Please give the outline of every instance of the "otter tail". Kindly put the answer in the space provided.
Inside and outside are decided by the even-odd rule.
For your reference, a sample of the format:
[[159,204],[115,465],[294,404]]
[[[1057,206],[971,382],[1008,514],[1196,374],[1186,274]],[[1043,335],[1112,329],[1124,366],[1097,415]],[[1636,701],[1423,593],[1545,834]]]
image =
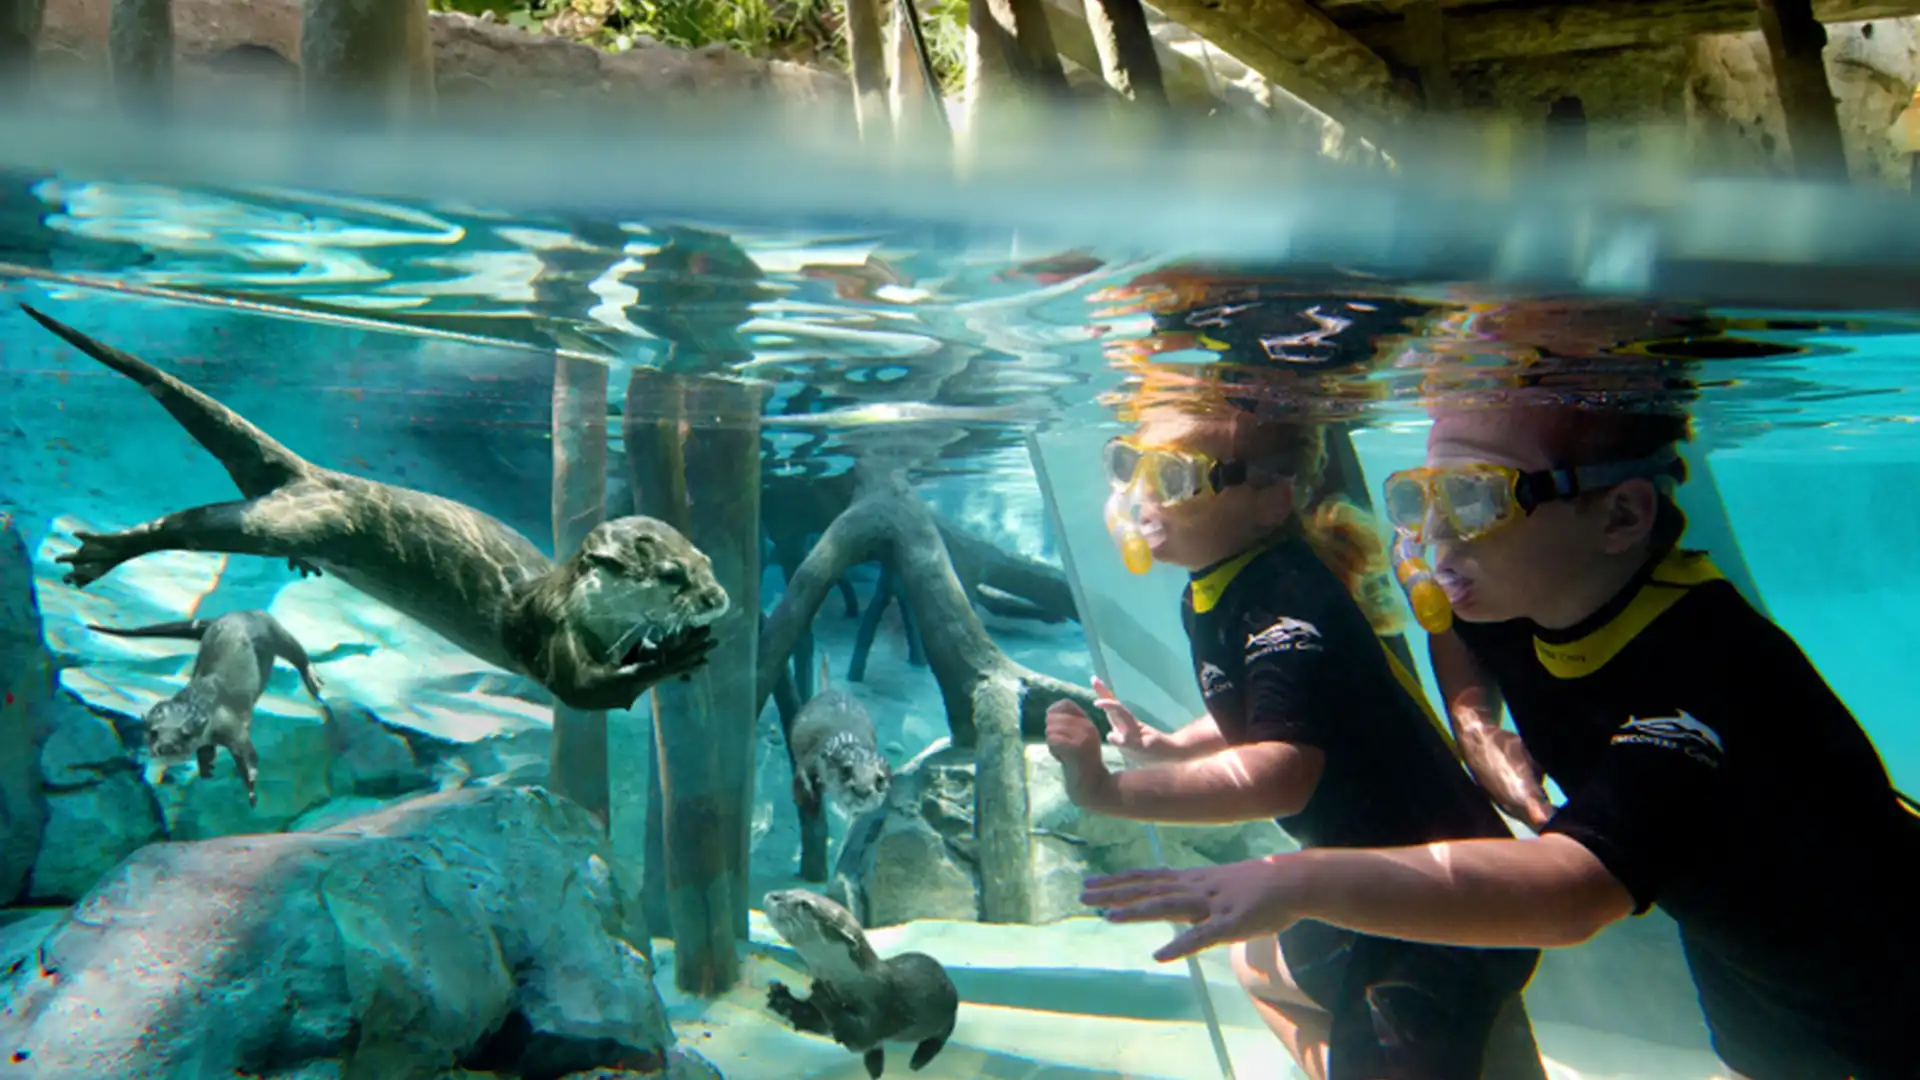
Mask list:
[[196,620],[157,624],[144,627],[116,627],[88,624],[89,630],[113,636],[137,638],[162,638],[192,640],[201,640],[212,620]]
[[22,303],[21,308],[37,322],[78,349],[146,388],[198,443],[219,460],[246,498],[262,497],[311,469],[303,459],[214,399],[135,356],[101,342]]

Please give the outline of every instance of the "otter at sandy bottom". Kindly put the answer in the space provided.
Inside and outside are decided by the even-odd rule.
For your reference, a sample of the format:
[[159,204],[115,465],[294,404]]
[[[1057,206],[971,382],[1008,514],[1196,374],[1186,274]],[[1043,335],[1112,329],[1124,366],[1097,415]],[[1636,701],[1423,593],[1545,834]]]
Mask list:
[[625,709],[654,684],[703,666],[714,643],[709,626],[728,611],[729,597],[714,578],[709,558],[669,524],[643,516],[618,517],[594,527],[574,554],[557,565],[511,526],[457,501],[314,466],[214,399],[147,363],[22,304],[31,317],[75,347],[148,390],[192,438],[221,462],[245,499],[186,509],[115,533],[76,533],[80,547],[58,558],[71,567],[65,581],[83,588],[128,560],[169,549],[283,558],[303,573],[324,572],[419,622],[483,661],[531,678],[578,711]]
[[250,736],[255,707],[265,690],[276,659],[286,660],[299,674],[306,690],[324,709],[323,684],[298,640],[270,615],[262,611],[238,611],[209,620],[195,620],[129,628],[89,625],[95,632],[122,637],[197,640],[201,643],[186,687],[152,707],[143,721],[149,758],[156,763],[171,764],[195,755],[201,779],[212,777],[217,748],[226,747],[246,788],[249,806],[257,806],[258,759]]
[[915,1045],[909,1068],[918,1072],[934,1059],[944,1047],[956,1025],[959,1002],[957,990],[940,962],[921,952],[906,952],[884,960],[875,953],[854,916],[844,907],[819,894],[797,889],[770,892],[762,903],[769,923],[805,963],[812,983],[808,998],[801,999],[777,979],[768,985],[768,1007],[799,1031],[825,1035],[862,1057],[868,1074],[876,1080],[884,1074],[884,1042]]
[[819,667],[819,691],[804,705],[787,735],[792,759],[795,804],[810,815],[817,813],[824,798],[854,819],[883,805],[891,786],[891,768],[877,748],[875,729],[868,713],[848,689],[828,687],[830,666],[823,651]]

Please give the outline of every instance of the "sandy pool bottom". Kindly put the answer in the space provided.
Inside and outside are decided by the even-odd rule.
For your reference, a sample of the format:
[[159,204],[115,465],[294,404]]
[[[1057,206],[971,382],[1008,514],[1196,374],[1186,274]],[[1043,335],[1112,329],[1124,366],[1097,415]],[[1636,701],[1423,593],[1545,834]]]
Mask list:
[[[914,949],[938,957],[952,974],[963,1001],[956,1033],[938,1058],[918,1074],[908,1071],[906,1050],[889,1048],[886,1074],[938,1080],[1217,1080],[1221,1073],[1184,964],[1158,965],[1149,954],[1169,936],[1165,926],[1111,926],[1093,918],[1075,918],[1044,926],[1007,926],[936,920],[874,930],[868,936],[881,956]],[[655,940],[659,985],[682,1043],[708,1057],[728,1080],[866,1080],[860,1060],[824,1038],[795,1033],[765,1009],[766,986],[774,979],[804,987],[800,966],[755,911],[742,982],[730,993],[710,1002],[678,993],[674,987],[672,942]],[[1725,1070],[1711,1054],[1563,1024],[1535,1022],[1536,1033],[1551,1080],[1728,1080]],[[1227,965],[1223,949],[1202,957],[1202,966],[1237,1078],[1298,1078],[1302,1076],[1247,1005]]]

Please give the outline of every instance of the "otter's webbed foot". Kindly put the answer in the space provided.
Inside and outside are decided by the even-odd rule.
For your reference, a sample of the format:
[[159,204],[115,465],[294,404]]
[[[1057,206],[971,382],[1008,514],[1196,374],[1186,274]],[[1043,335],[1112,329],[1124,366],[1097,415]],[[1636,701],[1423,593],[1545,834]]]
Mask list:
[[917,1071],[922,1069],[934,1059],[945,1046],[949,1036],[942,1035],[928,1038],[917,1045],[909,1063],[910,1070]]
[[877,1046],[867,1051],[863,1058],[863,1062],[871,1080],[879,1080],[884,1071],[885,1056],[883,1048]]
[[296,558],[290,558],[286,561],[290,569],[296,571],[301,578],[316,577],[324,576],[321,570],[307,562]]
[[814,1002],[797,998],[785,984],[777,980],[770,983],[768,989],[768,1005],[771,1011],[782,1017],[797,1031],[823,1035],[831,1035],[831,1027]]
[[102,534],[75,531],[74,535],[81,545],[74,551],[58,556],[55,561],[69,565],[70,569],[63,578],[66,583],[82,589],[102,577],[124,562],[145,553],[135,549],[126,532]]

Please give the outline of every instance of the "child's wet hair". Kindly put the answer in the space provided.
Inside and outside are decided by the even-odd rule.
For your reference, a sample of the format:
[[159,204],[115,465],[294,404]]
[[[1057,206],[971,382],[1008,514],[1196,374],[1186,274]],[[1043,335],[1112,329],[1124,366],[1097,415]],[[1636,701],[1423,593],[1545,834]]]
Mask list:
[[1269,417],[1229,400],[1161,402],[1140,409],[1139,418],[1177,415],[1192,435],[1215,434],[1228,449],[1226,457],[1246,462],[1250,484],[1258,487],[1290,477],[1304,502],[1296,507],[1306,541],[1319,559],[1341,580],[1378,634],[1395,633],[1403,627],[1404,611],[1393,577],[1387,544],[1373,517],[1339,493],[1327,490],[1326,423],[1305,414],[1295,417]]

